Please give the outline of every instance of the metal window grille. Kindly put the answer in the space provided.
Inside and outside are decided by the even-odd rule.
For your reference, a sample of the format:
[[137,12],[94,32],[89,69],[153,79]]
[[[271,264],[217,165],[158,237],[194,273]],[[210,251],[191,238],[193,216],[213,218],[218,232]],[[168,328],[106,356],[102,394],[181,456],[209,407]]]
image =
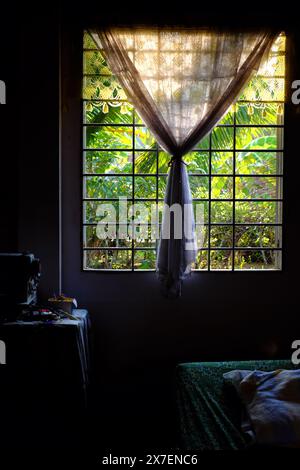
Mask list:
[[[254,86],[247,88],[219,125],[186,156],[194,202],[204,206],[204,225],[196,227],[202,234],[202,242],[194,268],[201,271],[272,270],[281,270],[282,240],[282,215],[284,100],[284,70],[285,48],[281,35],[281,46],[276,54],[281,63],[268,74],[254,79]],[[129,234],[128,239],[99,240],[96,235],[97,226],[102,220],[97,215],[97,205],[109,202],[116,203],[120,196],[126,196],[128,203],[163,203],[163,196],[167,175],[167,162],[169,158],[152,138],[136,112],[129,104],[124,93],[113,77],[99,50],[94,47],[86,32],[84,36],[83,105],[83,120],[82,209],[83,223],[82,238],[83,270],[142,271],[154,270],[158,241],[141,237],[134,240]],[[153,163],[145,169],[139,166],[143,153]],[[258,95],[255,80],[259,80],[262,93]],[[143,225],[132,221],[131,229],[139,228]],[[251,117],[258,114],[260,118],[251,123]],[[118,223],[117,236],[123,225]],[[123,163],[118,167],[118,157]],[[110,118],[110,113],[114,113],[115,118]],[[116,135],[127,137],[118,139]],[[202,157],[203,165],[199,164]]]

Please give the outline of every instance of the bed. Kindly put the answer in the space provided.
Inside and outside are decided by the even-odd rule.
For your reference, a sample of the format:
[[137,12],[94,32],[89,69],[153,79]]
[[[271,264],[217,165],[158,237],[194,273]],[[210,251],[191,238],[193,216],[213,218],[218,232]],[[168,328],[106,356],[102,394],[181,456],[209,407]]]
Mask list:
[[268,371],[279,369],[291,369],[295,368],[290,360],[258,360],[253,361],[211,362],[185,363],[178,365],[176,373],[177,391],[177,399],[180,434],[180,444],[183,450],[240,450],[254,447],[245,437],[240,430],[240,425],[242,409],[233,389],[224,382],[223,373],[236,369],[259,370]]

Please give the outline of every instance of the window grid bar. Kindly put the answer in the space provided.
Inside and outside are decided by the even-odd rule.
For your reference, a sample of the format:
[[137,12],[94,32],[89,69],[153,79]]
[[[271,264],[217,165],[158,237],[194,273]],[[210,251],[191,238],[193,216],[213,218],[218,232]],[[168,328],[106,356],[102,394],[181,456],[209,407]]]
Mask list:
[[[133,163],[133,176],[132,182],[133,180],[132,189],[132,195],[134,203],[135,201],[135,140],[136,120],[136,111],[137,110],[133,109],[132,118],[133,116],[133,137],[132,141],[133,145],[133,155],[132,159]],[[134,243],[133,236],[132,239],[132,244],[131,249],[132,247],[131,254],[131,268],[133,272],[134,270],[135,260]],[[135,232],[135,230],[134,221],[133,219],[131,228],[132,230],[132,236]],[[135,65],[135,48],[136,50],[135,43],[135,37],[134,39],[134,45],[133,62]]]
[[211,177],[212,173],[212,153],[211,149],[212,145],[212,133],[210,133],[209,136],[209,192],[208,213],[208,246],[207,263],[208,271],[210,271],[211,263],[211,249],[210,251],[211,245],[211,199],[212,181]]
[[[159,202],[159,176],[158,178],[159,172],[159,148],[157,143],[156,148],[156,205],[156,223],[158,223],[159,219],[158,200]],[[156,240],[156,252],[158,252],[159,240]]]
[[[87,152],[133,152],[133,150],[142,152],[147,151],[153,152],[156,150],[145,148],[135,148],[137,149],[129,148],[88,148],[84,147],[82,151]],[[189,153],[199,152],[200,153],[209,152],[209,151],[217,153],[232,153],[234,149],[220,149],[198,148],[200,149],[194,148]],[[269,149],[259,149],[251,148],[251,152],[260,153],[268,153],[283,152],[284,150],[279,148]],[[240,153],[245,153],[250,150],[236,148],[236,151]],[[127,126],[128,127],[132,127],[132,124]],[[160,148],[159,151],[164,152]]]
[[[84,79],[86,77],[90,78],[96,77],[94,78],[101,77],[106,77],[115,78],[115,76],[114,74],[104,73],[90,73],[84,72],[83,75]],[[281,75],[271,75],[273,76],[267,75],[256,75],[255,79],[256,78],[273,80],[278,79],[284,79],[285,77]],[[150,79],[157,78],[157,76],[149,75],[148,74],[147,79]],[[168,78],[171,78],[172,76],[173,75],[169,75]]]
[[[235,201],[238,202],[256,202],[260,203],[265,202],[281,202],[284,200],[281,198],[257,199],[252,198],[244,199],[240,198],[236,198]],[[233,198],[211,198],[203,198],[201,199],[197,198],[193,198],[193,202],[210,202],[208,201],[217,202],[234,202]],[[89,202],[104,202],[113,201],[118,202],[120,198],[88,198],[84,197],[82,201]],[[156,198],[127,198],[127,202],[132,202],[136,201],[143,202],[162,202],[164,201],[163,197],[156,200]],[[123,198],[126,196],[122,196]]]
[[[132,196],[134,202],[135,190],[135,126],[136,128],[135,117],[136,113],[134,109],[133,114],[133,127],[132,140],[133,144],[132,161],[133,172],[132,179]],[[134,271],[134,261],[135,263],[134,256],[134,241],[132,236],[131,251],[131,270]],[[134,226],[134,221],[132,221],[132,227],[131,225],[132,235],[133,235],[135,229]]]
[[[233,116],[234,121],[233,140],[233,199],[232,210],[233,208],[232,217],[232,245],[235,246],[235,221],[236,219],[235,214],[235,210],[236,182],[236,175],[235,177],[236,171],[236,107],[234,103]],[[234,271],[235,265],[235,259],[234,252],[232,252],[232,271]]]
[[[276,247],[248,247],[240,246],[242,247],[234,246],[227,246],[229,247],[223,246],[224,247],[218,246],[212,246],[208,247],[200,247],[200,251],[240,251],[275,251],[279,252],[282,251],[282,248]],[[132,251],[133,248],[120,246],[121,247],[109,247],[105,246],[103,247],[83,247],[84,252],[85,251]],[[155,251],[155,247],[134,247],[133,250],[136,251]]]
[[[266,227],[270,226],[273,227],[281,227],[284,225],[281,223],[246,223],[240,223],[236,222],[236,226],[246,227],[250,226],[251,227]],[[99,225],[118,225],[122,226],[126,225],[130,225],[132,222],[129,221],[116,224],[113,222],[103,222],[99,221],[97,222],[83,222],[82,226],[93,226],[97,227]],[[224,226],[228,227],[232,226],[232,222],[211,222],[211,225],[207,222],[206,222],[202,224],[197,223],[194,225],[198,226],[202,226],[209,227],[209,225],[214,226]],[[144,226],[148,226],[151,224],[147,223],[139,223],[139,225]],[[161,221],[158,225],[160,226],[162,225]]]
[[[281,104],[286,103],[284,99],[280,100],[259,100],[259,102],[256,100],[237,100],[236,103],[239,104],[249,103],[260,104]],[[128,99],[117,99],[113,98],[109,99],[99,98],[82,98],[80,99],[84,102],[111,102],[120,103],[124,102],[129,103]]]
[[[232,127],[241,128],[284,128],[284,124],[255,124],[257,125],[251,124],[219,124],[215,127],[230,128],[234,128]],[[83,127],[131,127],[133,123],[98,123],[94,122],[96,123],[83,123]],[[146,128],[147,127],[143,124],[135,124],[135,128],[136,127]]]
[[[83,173],[83,177],[131,177],[135,176],[136,177],[153,177],[151,178],[167,177],[169,173],[159,173],[154,173]],[[206,178],[213,177],[233,177],[235,173],[212,173],[210,176],[209,173],[188,173],[189,178],[190,177]],[[236,173],[236,177],[244,178],[248,177],[253,178],[282,178],[284,174],[244,174]]]

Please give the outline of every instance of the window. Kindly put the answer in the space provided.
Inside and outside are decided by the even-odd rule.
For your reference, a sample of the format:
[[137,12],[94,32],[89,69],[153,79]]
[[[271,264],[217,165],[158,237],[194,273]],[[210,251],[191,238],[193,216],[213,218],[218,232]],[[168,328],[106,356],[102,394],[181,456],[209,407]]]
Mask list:
[[[194,270],[280,270],[282,250],[283,144],[285,77],[285,37],[282,33],[273,45],[270,58],[246,87],[240,97],[213,131],[198,144],[184,159],[188,166],[191,189],[195,206],[200,203],[204,209],[204,224],[196,226],[200,244]],[[117,209],[120,197],[127,198],[128,206],[142,202],[148,205],[154,202],[162,207],[170,156],[161,150],[135,111],[128,102],[125,94],[117,80],[112,74],[100,51],[96,47],[88,33],[84,33],[83,68],[83,206],[83,268],[89,270],[119,270],[142,271],[155,269],[156,250],[158,241],[151,233],[145,234],[142,223],[132,221],[130,217],[118,219],[116,236],[100,240],[97,234],[104,213],[98,210],[99,204],[110,203]],[[131,238],[133,227],[141,236]],[[106,231],[110,223],[103,222]],[[126,232],[127,238],[118,235]]]

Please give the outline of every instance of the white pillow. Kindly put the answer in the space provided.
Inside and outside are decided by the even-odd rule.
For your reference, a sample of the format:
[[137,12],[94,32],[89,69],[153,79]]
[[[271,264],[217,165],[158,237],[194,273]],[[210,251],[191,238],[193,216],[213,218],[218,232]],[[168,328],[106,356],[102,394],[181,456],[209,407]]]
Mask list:
[[250,422],[245,421],[243,427],[250,435],[252,426],[257,443],[265,445],[274,445],[283,446],[300,447],[300,370],[277,370],[269,372],[241,370],[235,370],[230,372],[223,374],[224,379],[233,384],[246,408]]

